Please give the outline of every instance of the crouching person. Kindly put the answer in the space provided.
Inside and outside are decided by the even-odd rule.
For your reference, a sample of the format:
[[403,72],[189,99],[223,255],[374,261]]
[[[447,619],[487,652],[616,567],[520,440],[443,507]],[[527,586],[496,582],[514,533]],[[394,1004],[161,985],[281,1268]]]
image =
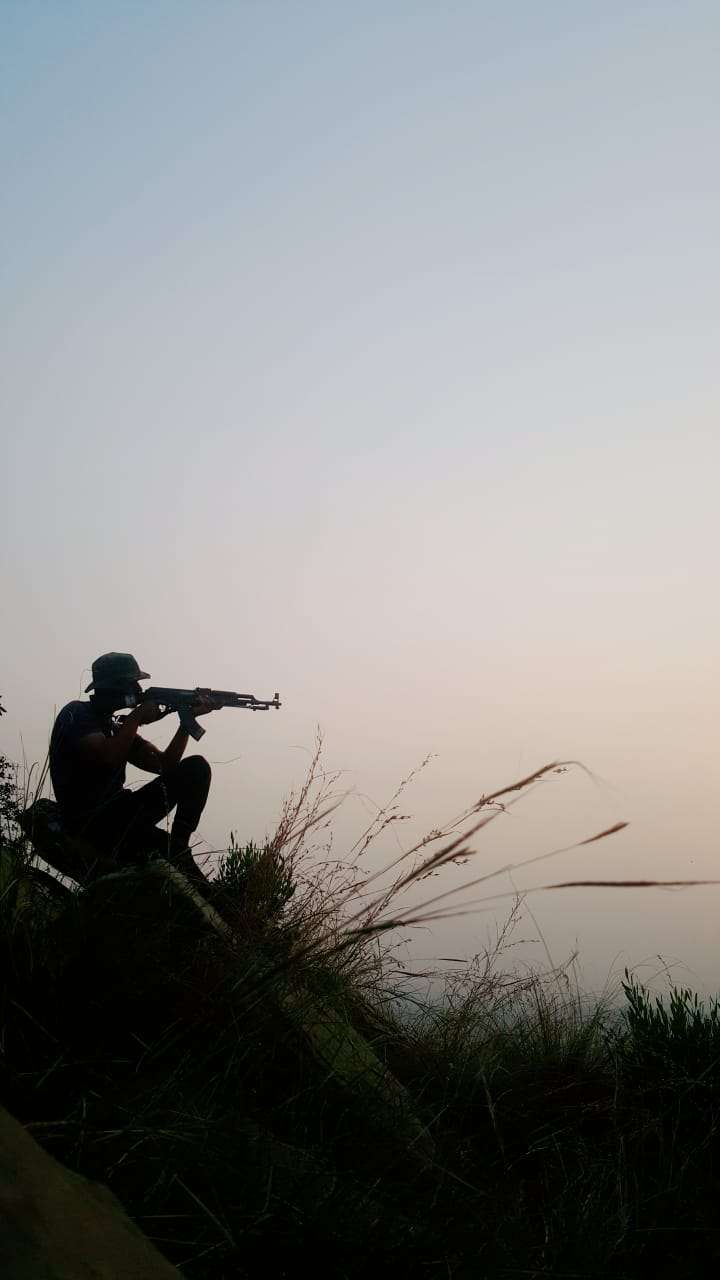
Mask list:
[[[156,704],[139,702],[142,691],[140,681],[148,678],[131,654],[111,653],[99,657],[92,665],[92,681],[85,691],[91,694],[89,701],[71,701],[59,712],[52,731],[49,755],[51,779],[65,829],[69,834],[83,837],[105,854],[110,854],[119,866],[152,853],[168,858],[180,869],[197,880],[205,880],[189,849],[190,839],[198,825],[208,797],[211,775],[209,763],[200,755],[183,758],[189,740],[182,723],[163,752],[141,736],[139,729],[164,717]],[[153,781],[132,791],[124,787],[127,763],[156,776]],[[192,710],[192,716],[205,715],[216,708],[201,696]],[[170,834],[155,825],[175,809]],[[133,708],[121,720],[114,713],[129,706]]]

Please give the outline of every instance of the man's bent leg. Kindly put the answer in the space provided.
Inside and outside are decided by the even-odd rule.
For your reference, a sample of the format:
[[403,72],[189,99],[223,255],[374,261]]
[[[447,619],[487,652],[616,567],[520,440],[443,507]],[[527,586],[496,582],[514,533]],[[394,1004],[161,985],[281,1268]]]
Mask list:
[[190,874],[202,875],[194,861],[188,847],[191,838],[198,825],[207,800],[211,778],[210,764],[201,756],[192,756],[184,759],[165,773],[132,794],[138,822],[144,826],[154,825],[169,813],[172,808],[176,808],[169,844],[168,856],[183,870]]

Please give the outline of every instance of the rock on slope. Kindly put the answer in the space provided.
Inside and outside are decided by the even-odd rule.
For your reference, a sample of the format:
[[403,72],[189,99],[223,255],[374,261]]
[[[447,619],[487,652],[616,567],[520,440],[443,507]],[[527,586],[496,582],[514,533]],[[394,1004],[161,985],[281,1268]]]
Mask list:
[[116,1198],[105,1188],[68,1171],[43,1150],[17,1121],[0,1107],[0,1274],[4,1280],[171,1280],[181,1274],[162,1257],[126,1215]]

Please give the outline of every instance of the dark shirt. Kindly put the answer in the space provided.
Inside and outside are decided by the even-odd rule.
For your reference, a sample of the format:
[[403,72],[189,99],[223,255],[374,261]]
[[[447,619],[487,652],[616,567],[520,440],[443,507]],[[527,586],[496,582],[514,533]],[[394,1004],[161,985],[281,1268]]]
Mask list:
[[49,762],[52,784],[63,820],[70,829],[77,827],[80,821],[96,812],[124,787],[126,770],[125,765],[111,766],[84,756],[78,749],[80,741],[89,734],[100,733],[110,738],[117,729],[111,715],[100,715],[91,702],[72,701],[59,712],[52,730],[49,752]]

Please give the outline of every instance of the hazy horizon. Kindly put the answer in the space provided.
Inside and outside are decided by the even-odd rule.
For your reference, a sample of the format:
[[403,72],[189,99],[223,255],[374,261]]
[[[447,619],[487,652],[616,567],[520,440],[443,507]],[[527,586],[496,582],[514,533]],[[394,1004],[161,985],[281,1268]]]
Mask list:
[[[337,817],[336,853],[428,752],[435,756],[403,802],[402,841],[551,760],[579,760],[592,772],[557,776],[483,836],[478,856],[487,867],[580,840],[620,819],[631,822],[625,833],[527,871],[519,886],[572,877],[718,878],[717,685],[718,401],[718,8],[708,3],[631,5],[428,3],[201,6],[161,1],[153,5],[3,6],[3,402],[7,441],[1,753],[42,758],[55,711],[83,689],[92,658],[110,649],[133,651],[157,684],[206,685],[283,698],[281,712],[210,716],[202,746],[216,775],[200,834],[211,846],[272,831],[286,790],[301,777],[320,724],[328,761],[357,792]],[[533,896],[531,906],[555,959],[578,945],[592,982],[600,982],[615,958],[681,960],[697,984],[720,988],[719,887],[678,892],[581,891]],[[495,916],[442,923],[412,942],[417,956],[473,954]],[[398,852],[391,834],[373,857]],[[147,733],[162,744],[170,722]]]

